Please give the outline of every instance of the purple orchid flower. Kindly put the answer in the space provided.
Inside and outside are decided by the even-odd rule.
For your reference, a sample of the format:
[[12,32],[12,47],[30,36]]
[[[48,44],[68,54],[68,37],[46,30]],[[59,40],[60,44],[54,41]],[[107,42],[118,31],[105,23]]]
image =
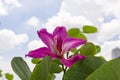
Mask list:
[[46,29],[41,29],[41,30],[37,32],[40,38],[47,46],[48,47],[42,47],[38,49],[30,51],[26,56],[32,57],[35,58],[42,58],[46,56],[49,56],[53,58],[53,59],[58,58],[59,58],[62,63],[66,66],[69,67],[75,63],[77,61],[85,58],[86,57],[79,54],[75,54],[77,55],[71,57],[71,58],[66,59],[64,58],[64,54],[68,52],[73,48],[75,48],[83,44],[86,44],[86,41],[85,40],[71,37],[68,37],[67,34],[66,28],[63,26],[60,27],[59,25],[53,32],[53,34],[49,33],[48,33]]

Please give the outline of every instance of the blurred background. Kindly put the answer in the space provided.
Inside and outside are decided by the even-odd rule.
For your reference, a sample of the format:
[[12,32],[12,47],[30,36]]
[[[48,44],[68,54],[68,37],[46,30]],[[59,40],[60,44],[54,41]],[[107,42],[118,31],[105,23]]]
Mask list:
[[[9,72],[15,75],[13,80],[20,80],[13,72],[11,68],[10,62],[12,58],[16,56],[20,56],[24,58],[30,66],[32,71],[34,65],[30,62],[31,58],[25,58],[25,54],[26,54],[31,50],[32,50],[45,45],[39,39],[36,31],[42,28],[47,28],[49,32],[52,32],[56,26],[64,26],[68,29],[75,27],[80,28],[80,30],[83,25],[92,25],[97,27],[98,29],[98,33],[93,34],[89,35],[85,35],[88,37],[88,41],[92,41],[96,44],[100,45],[101,47],[101,51],[98,55],[103,56],[108,60],[119,57],[120,56],[119,51],[120,53],[120,0],[0,0],[0,68],[3,72],[3,74],[7,72]],[[57,80],[61,80],[61,76],[59,74],[56,79]],[[0,79],[1,80],[6,80],[4,79]]]

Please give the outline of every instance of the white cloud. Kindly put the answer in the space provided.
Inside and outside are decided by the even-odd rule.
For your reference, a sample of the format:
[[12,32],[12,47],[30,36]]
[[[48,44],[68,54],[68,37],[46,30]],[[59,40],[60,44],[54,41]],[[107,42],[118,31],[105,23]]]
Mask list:
[[112,22],[102,24],[102,26],[100,28],[100,32],[98,36],[98,40],[102,42],[110,39],[116,35],[120,34],[120,29],[119,31],[120,25],[120,20],[119,19],[115,19],[111,21]]
[[46,46],[45,45],[41,40],[32,40],[34,41],[29,42],[28,47],[29,50],[32,50],[42,47]]
[[113,37],[120,34],[120,29],[119,31],[120,25],[120,19],[114,19],[109,22],[107,23],[102,22],[101,26],[98,28],[98,33],[96,34],[90,34],[92,35],[88,34],[88,36],[87,34],[88,40],[98,43],[104,43],[102,42],[107,41],[113,39]]
[[26,21],[27,24],[31,26],[36,27],[40,26],[40,22],[41,23],[39,19],[36,17],[34,16],[32,17]]
[[104,56],[107,60],[111,60],[112,56],[112,53],[111,53],[113,49],[118,48],[120,48],[120,39],[116,41],[105,41],[101,47],[101,51],[98,55]]
[[118,37],[120,40],[120,35]]
[[7,14],[7,9],[4,5],[2,1],[0,1],[0,15],[7,15],[8,13]]
[[14,7],[21,7],[22,5],[17,1],[19,0],[5,0],[5,3],[10,5]]
[[46,26],[46,28],[50,31],[52,31],[55,27],[60,26],[66,26],[68,28],[76,27],[80,27],[86,24],[92,25],[93,23],[88,19],[84,16],[74,16],[69,13],[65,12],[61,12],[60,14],[59,12],[57,16],[53,16],[52,18],[48,19],[48,21],[45,26]]
[[[63,25],[67,27],[67,28],[76,27],[80,27],[82,25],[86,24],[86,25],[90,24],[93,25],[98,26],[98,32],[97,34],[87,35],[88,36],[88,40],[97,43],[103,43],[102,48],[102,50],[101,55],[105,56],[107,59],[107,60],[111,59],[111,51],[113,48],[120,47],[120,40],[114,41],[107,41],[113,38],[115,36],[120,34],[120,29],[119,31],[120,25],[119,27],[120,23],[120,0],[104,0],[106,1],[98,0],[67,0],[63,0],[60,10],[57,15],[52,17],[48,19],[48,21],[45,26],[46,26],[47,29],[49,29],[49,31],[53,31],[54,28],[59,25]],[[106,22],[104,21],[108,19],[106,16],[112,17]],[[112,18],[113,15],[116,18]]]
[[0,56],[0,60],[4,59],[3,58],[3,56]]
[[120,7],[119,9],[120,5],[120,0],[104,0],[106,1],[98,0],[94,0],[96,3],[102,7],[102,12],[106,14],[106,15],[110,14],[114,14],[115,16],[120,18]]
[[81,16],[79,15],[84,16],[88,19],[93,23],[96,25],[100,24],[99,23],[99,22],[98,19],[97,21],[98,17],[102,17],[103,16],[102,11],[102,9],[100,5],[97,5],[95,1],[93,0],[76,0],[72,1],[68,0],[64,0],[61,7],[60,12],[67,12],[73,15],[74,16]]
[[10,50],[15,48],[15,47],[27,42],[28,40],[28,36],[25,34],[16,34],[12,31],[7,29],[3,29],[1,30],[0,31],[0,50],[1,54],[2,52]]
[[[93,35],[94,36],[90,35],[87,35],[89,40],[92,41],[98,42],[102,42],[110,39],[116,35],[120,34],[119,32],[120,18],[120,9],[118,9],[118,6],[120,6],[120,0],[108,0],[104,1],[100,0],[76,0],[72,1],[68,0],[63,0],[60,10],[61,11],[59,11],[57,16],[54,16],[48,19],[48,21],[45,26],[47,26],[46,28],[50,30],[51,31],[58,25],[64,25],[68,28],[75,27],[79,27],[84,24],[88,25],[88,24],[97,26],[98,28],[98,33]],[[115,18],[113,21],[112,19],[107,22],[107,23],[103,21],[107,19],[106,16],[109,16],[110,18],[110,14],[111,15],[115,16]]]
[[[45,26],[46,26],[46,27],[49,31],[53,31],[53,29],[57,26],[61,25],[66,26],[69,30],[69,28],[76,27],[80,28],[84,25],[90,25],[97,26],[101,24],[101,22],[102,24],[104,19],[103,16],[102,11],[100,10],[102,10],[100,6],[96,4],[94,0],[93,1],[87,0],[81,0],[83,1],[77,0],[72,1],[68,0],[63,0],[60,10],[57,15],[58,16],[53,16],[52,18],[48,19],[48,21]],[[94,41],[98,42],[96,40],[96,36],[99,34],[95,34],[93,35],[86,35],[88,36],[90,41]]]
[[4,16],[8,14],[8,12],[14,9],[15,8],[21,7],[21,4],[17,1],[19,0],[0,0],[0,16]]
[[75,16],[83,15],[84,16],[89,19],[94,23],[98,25],[99,23],[97,19],[100,17],[102,17],[102,16],[111,14],[115,16],[120,18],[120,7],[119,9],[120,5],[120,0],[104,0],[106,1],[98,0],[77,0],[71,1],[67,0],[63,0],[62,6],[61,7],[60,12],[66,12],[70,13]]

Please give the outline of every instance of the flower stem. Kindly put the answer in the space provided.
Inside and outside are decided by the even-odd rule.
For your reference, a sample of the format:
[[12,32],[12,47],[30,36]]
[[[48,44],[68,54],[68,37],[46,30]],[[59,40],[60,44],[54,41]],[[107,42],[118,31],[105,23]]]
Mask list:
[[79,48],[74,54],[74,55],[79,54],[77,53],[81,50]]
[[67,68],[68,67],[64,67],[63,63],[62,66],[63,72],[63,76],[62,80],[64,80],[64,76],[66,72]]
[[69,52],[67,52],[67,56],[66,54],[67,60],[69,57]]
[[[64,67],[63,63],[62,66],[63,72],[63,76],[62,80],[64,80],[64,76],[66,72],[67,68],[68,67]],[[69,53],[68,51],[66,55],[67,59],[69,58]]]

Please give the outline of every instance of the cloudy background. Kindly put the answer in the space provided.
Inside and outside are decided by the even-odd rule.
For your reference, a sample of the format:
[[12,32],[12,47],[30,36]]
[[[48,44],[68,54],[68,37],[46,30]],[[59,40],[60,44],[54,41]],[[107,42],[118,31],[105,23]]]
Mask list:
[[[95,42],[97,44],[101,45],[102,49],[100,55],[104,56],[107,60],[111,59],[111,50],[117,47],[120,48],[120,0],[69,0],[20,0],[0,0],[0,68],[5,72],[3,73],[9,72],[13,73],[10,66],[10,60],[15,56],[20,56],[24,57],[24,56],[28,51],[39,47],[44,45],[39,39],[36,33],[36,31],[42,28],[46,28],[51,32],[57,26],[64,25],[68,29],[73,27],[77,27],[80,28],[84,25],[91,25],[95,26],[99,29],[97,34],[87,35],[88,36],[88,40],[91,41]],[[31,65],[30,62],[29,58],[25,58],[27,62]],[[15,75],[15,80],[19,80]],[[56,80],[61,80],[58,76]]]

